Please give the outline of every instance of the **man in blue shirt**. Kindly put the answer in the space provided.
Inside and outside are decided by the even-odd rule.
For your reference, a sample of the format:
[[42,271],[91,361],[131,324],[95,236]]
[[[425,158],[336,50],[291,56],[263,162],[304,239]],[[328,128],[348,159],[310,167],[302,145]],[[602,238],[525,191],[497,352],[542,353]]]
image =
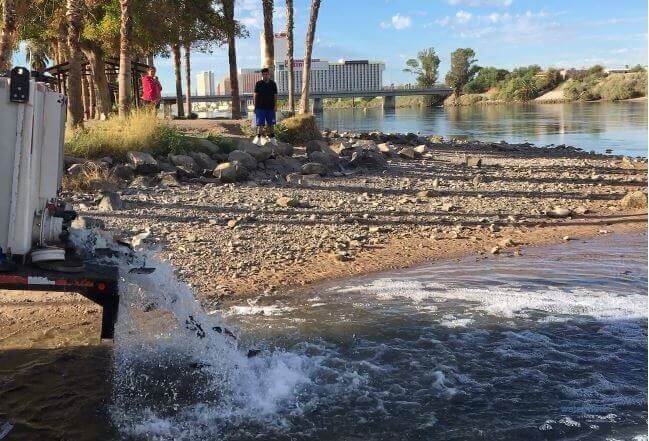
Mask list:
[[263,68],[261,72],[262,74],[262,79],[256,83],[254,91],[254,97],[255,117],[257,128],[257,135],[252,142],[261,146],[263,140],[264,128],[266,128],[267,135],[270,139],[267,141],[274,145],[278,145],[274,134],[274,126],[276,122],[277,97],[278,91],[276,83],[270,77],[270,72],[268,68]]

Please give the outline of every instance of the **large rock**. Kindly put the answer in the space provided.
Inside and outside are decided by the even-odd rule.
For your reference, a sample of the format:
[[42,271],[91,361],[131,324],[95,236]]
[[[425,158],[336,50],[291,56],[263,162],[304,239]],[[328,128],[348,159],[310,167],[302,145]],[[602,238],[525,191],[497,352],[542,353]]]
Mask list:
[[301,171],[302,175],[310,175],[315,174],[324,175],[327,173],[328,167],[322,163],[314,162],[308,162],[302,166]]
[[233,150],[228,156],[228,162],[237,162],[247,169],[250,170],[254,170],[257,166],[257,160],[253,156],[246,152],[239,150]]
[[482,159],[478,157],[470,156],[466,156],[465,161],[465,165],[469,167],[481,168],[482,164]]
[[154,159],[152,155],[146,152],[134,151],[129,151],[127,154],[127,158],[130,163],[133,164],[136,173],[143,174],[150,174],[157,173],[159,170],[158,162]]
[[621,199],[620,202],[621,207],[627,209],[640,209],[647,208],[647,194],[641,191],[634,191],[630,192]]
[[209,154],[213,154],[221,152],[221,150],[219,146],[211,141],[205,138],[191,138],[195,146],[204,151],[209,152]]
[[190,152],[189,154],[196,164],[200,170],[213,170],[216,165],[216,161],[210,158],[210,156],[205,153],[201,152]]
[[170,162],[177,167],[182,167],[188,170],[198,170],[198,166],[192,157],[187,155],[175,155],[170,153],[168,156]]
[[293,155],[294,149],[292,145],[284,142],[278,141],[276,146],[272,145],[268,145],[271,149],[273,156],[277,157],[282,156],[287,156],[289,157]]
[[299,201],[297,198],[285,196],[280,196],[276,201],[276,205],[283,207],[293,207],[291,208],[297,207],[300,205]]
[[76,164],[72,164],[67,170],[66,173],[71,176],[76,176],[80,174],[84,171],[85,168],[83,164],[79,163],[74,163]]
[[243,166],[239,163],[235,161],[236,162],[230,162],[224,163],[217,165],[212,174],[222,182],[234,182],[241,181],[246,179],[248,175],[248,170]]
[[395,150],[393,145],[388,143],[381,143],[377,145],[377,147],[378,151],[383,154],[388,156],[392,156],[395,154]]
[[113,169],[113,175],[120,179],[129,180],[133,178],[135,171],[133,164],[117,164]]
[[416,153],[421,155],[425,153],[427,149],[427,146],[424,144],[422,144],[417,146],[413,149]]
[[572,215],[572,211],[570,209],[563,207],[553,207],[553,208],[547,211],[546,214],[548,217],[555,218],[564,218],[568,217]]
[[123,204],[121,198],[117,193],[113,192],[105,192],[99,204],[99,210],[104,211],[112,211],[119,210],[123,208]]
[[400,157],[407,159],[416,159],[419,155],[414,149],[414,148],[409,146],[407,147],[403,147],[398,153]]
[[362,149],[353,153],[350,160],[349,164],[355,167],[380,168],[386,168],[388,164],[386,159],[381,153],[371,150],[366,150]]
[[273,152],[270,144],[261,146],[254,144],[250,141],[242,138],[237,143],[237,150],[239,150],[249,154],[258,162],[264,161],[268,159],[272,156]]
[[292,173],[300,172],[301,168],[301,163],[296,159],[291,157],[283,156],[278,157],[269,159],[264,163],[267,171],[271,171],[275,173],[280,175],[285,176]]
[[334,149],[330,147],[326,141],[318,140],[311,140],[306,143],[306,151],[307,155],[314,152],[320,152],[325,153],[331,155],[337,155],[337,153]]
[[352,143],[348,141],[342,141],[332,145],[330,149],[340,156],[351,156],[356,149]]
[[314,151],[307,154],[308,158],[310,162],[317,162],[323,164],[329,168],[334,168],[336,164],[338,158],[330,154],[319,151]]

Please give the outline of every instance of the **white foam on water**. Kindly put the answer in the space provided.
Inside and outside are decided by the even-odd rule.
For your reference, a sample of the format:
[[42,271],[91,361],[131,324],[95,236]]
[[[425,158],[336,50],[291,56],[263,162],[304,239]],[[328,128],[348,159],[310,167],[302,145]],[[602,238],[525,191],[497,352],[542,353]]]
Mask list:
[[647,296],[638,294],[621,294],[603,290],[580,288],[565,290],[547,286],[544,290],[526,290],[520,287],[458,288],[445,288],[435,284],[425,284],[419,281],[381,278],[368,284],[341,288],[336,292],[357,292],[370,294],[381,300],[402,299],[410,300],[414,303],[458,301],[464,302],[472,311],[503,318],[514,318],[529,317],[531,311],[549,313],[541,320],[548,321],[555,320],[560,321],[566,318],[558,316],[586,316],[603,319],[623,318],[628,319],[647,318]]
[[296,308],[290,307],[283,307],[279,305],[258,306],[252,305],[247,306],[243,305],[236,305],[229,308],[224,314],[225,315],[280,315],[294,310]]
[[[137,266],[146,261],[146,266],[156,268],[152,274],[130,274],[133,255],[127,258],[123,255],[107,260],[120,267],[120,311],[115,330],[115,397],[111,415],[117,427],[126,434],[154,439],[194,439],[207,433],[217,433],[220,426],[235,419],[259,421],[281,427],[284,423],[278,413],[283,410],[298,411],[296,397],[302,387],[308,384],[319,359],[282,351],[265,351],[255,357],[249,358],[246,350],[240,349],[235,338],[224,334],[227,325],[219,311],[204,312],[188,285],[177,280],[171,265],[158,259],[156,252],[142,249],[136,254]],[[75,244],[89,253],[98,245],[119,249],[105,233],[75,231]],[[235,307],[232,311],[239,314],[279,314],[292,308],[251,306]],[[141,407],[131,404],[141,398],[148,405]],[[182,381],[191,386],[201,385],[199,390],[189,391]],[[153,390],[144,390],[151,385]]]

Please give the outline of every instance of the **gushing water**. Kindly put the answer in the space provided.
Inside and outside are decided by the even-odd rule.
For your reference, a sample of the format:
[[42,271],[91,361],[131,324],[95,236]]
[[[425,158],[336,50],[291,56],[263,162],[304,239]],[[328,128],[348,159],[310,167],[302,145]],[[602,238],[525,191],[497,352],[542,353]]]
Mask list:
[[[122,437],[130,439],[324,440],[445,439],[646,439],[647,371],[647,302],[646,237],[633,237],[535,250],[518,259],[499,258],[476,264],[470,261],[446,263],[319,287],[312,292],[273,298],[262,296],[242,304],[231,304],[221,312],[204,313],[190,289],[175,278],[171,267],[146,250],[118,258],[123,273],[121,310],[115,342],[115,374],[111,416]],[[128,273],[129,268],[144,264],[157,267],[153,274]],[[249,348],[263,349],[258,356],[248,358]],[[228,334],[236,328],[244,330],[236,339]],[[97,238],[80,241],[96,247]]]

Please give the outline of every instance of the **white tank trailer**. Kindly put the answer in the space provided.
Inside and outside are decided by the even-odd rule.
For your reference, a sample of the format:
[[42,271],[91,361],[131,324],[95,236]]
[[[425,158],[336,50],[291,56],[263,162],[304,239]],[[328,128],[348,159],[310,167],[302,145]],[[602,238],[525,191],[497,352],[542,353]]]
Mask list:
[[29,258],[32,262],[64,260],[64,249],[59,245],[64,223],[71,214],[57,198],[61,183],[63,164],[63,146],[66,116],[66,97],[50,89],[46,83],[38,82],[30,78],[30,72],[24,68],[17,67],[12,70],[11,77],[0,77],[0,253],[0,257],[24,263]]
[[102,306],[101,339],[112,339],[119,306],[118,281],[119,273],[117,267],[97,264],[80,257],[69,240],[69,227],[76,214],[58,198],[63,170],[63,147],[66,113],[66,97],[50,89],[47,84],[31,78],[31,72],[25,68],[14,67],[9,77],[0,77],[0,290],[15,291],[36,291],[77,293]]

